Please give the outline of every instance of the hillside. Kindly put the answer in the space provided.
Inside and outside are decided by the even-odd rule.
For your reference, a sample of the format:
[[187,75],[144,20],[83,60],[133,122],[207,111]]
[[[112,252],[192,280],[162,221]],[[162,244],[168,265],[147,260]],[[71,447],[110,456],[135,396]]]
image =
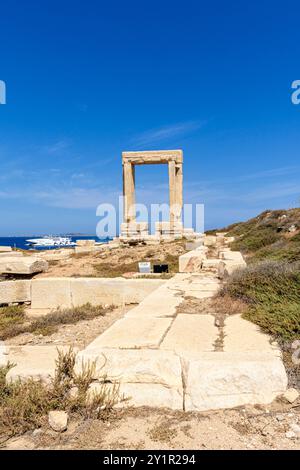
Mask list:
[[300,261],[300,208],[285,210],[268,210],[263,212],[258,216],[247,221],[233,224],[221,230],[228,232],[228,236],[234,236],[237,240],[230,246],[234,250],[240,250],[247,259],[248,263],[262,260],[287,261],[289,262]]

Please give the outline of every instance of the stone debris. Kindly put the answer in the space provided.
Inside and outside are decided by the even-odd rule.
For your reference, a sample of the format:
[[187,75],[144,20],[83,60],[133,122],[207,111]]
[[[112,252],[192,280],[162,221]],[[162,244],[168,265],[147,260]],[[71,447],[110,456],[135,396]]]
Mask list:
[[68,414],[64,411],[50,411],[48,415],[48,421],[49,425],[54,431],[59,432],[63,432],[67,430],[68,422]]
[[283,395],[283,396],[288,402],[292,404],[293,403],[299,398],[300,394],[295,388],[289,388]]
[[291,439],[295,439],[296,437],[296,435],[294,431],[287,431],[285,434],[286,438]]

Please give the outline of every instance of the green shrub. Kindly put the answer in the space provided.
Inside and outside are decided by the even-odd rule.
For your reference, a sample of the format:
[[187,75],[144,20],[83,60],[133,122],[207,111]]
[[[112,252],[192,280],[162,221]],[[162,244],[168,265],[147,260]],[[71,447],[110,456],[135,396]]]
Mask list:
[[292,263],[268,261],[248,266],[247,268],[235,272],[229,279],[226,285],[220,293],[221,296],[228,295],[235,299],[239,299],[248,304],[249,307],[244,315],[244,317],[252,321],[269,333],[281,339],[291,339],[300,337],[300,263]]

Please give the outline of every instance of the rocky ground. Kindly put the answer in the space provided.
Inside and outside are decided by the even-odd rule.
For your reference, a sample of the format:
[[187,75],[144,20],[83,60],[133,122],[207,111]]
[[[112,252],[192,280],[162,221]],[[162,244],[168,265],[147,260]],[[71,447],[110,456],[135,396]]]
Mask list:
[[218,449],[244,449],[248,450],[261,449],[269,449],[276,450],[283,449],[300,450],[300,403],[291,405],[278,401],[267,407],[256,406],[249,406],[238,409],[213,412],[195,413],[173,412],[169,410],[144,408],[123,410],[116,410],[104,420],[79,420],[75,418],[70,420],[67,431],[58,433],[50,429],[48,425],[19,437],[11,439],[2,445],[2,449],[110,449],[114,450],[131,449],[193,449],[197,450]]
[[180,240],[179,241],[167,242],[154,246],[138,246],[114,248],[113,250],[106,249],[101,252],[88,253],[73,255],[70,258],[59,261],[52,261],[47,272],[36,275],[35,277],[80,277],[90,276],[97,277],[112,277],[119,276],[129,272],[138,272],[138,261],[149,261],[153,264],[167,263],[171,272],[178,272],[178,257],[185,252],[184,245],[184,241]]

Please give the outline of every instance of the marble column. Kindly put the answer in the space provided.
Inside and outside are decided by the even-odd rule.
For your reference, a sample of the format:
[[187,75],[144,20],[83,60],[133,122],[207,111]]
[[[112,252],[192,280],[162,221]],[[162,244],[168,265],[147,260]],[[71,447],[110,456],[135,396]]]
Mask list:
[[124,223],[130,223],[135,222],[136,215],[135,208],[135,170],[134,166],[129,162],[125,162],[123,165],[123,185],[124,207]]

